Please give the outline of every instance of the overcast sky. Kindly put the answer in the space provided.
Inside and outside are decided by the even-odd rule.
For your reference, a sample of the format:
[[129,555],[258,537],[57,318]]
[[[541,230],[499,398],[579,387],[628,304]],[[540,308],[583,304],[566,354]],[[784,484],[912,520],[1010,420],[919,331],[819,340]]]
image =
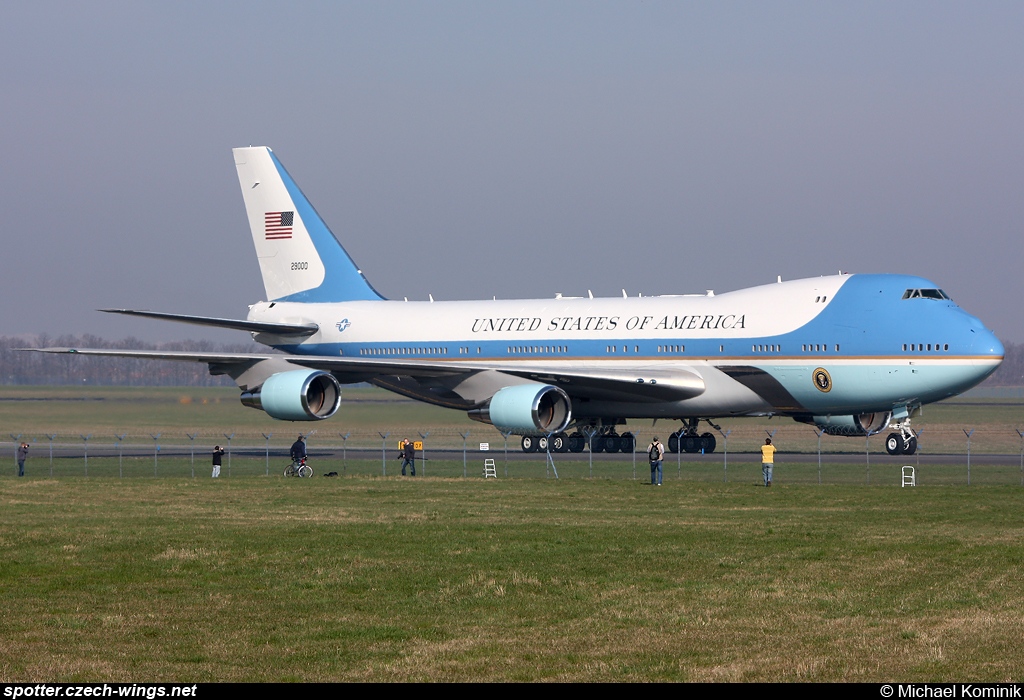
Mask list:
[[269,3],[15,2],[0,2],[0,196],[4,260],[0,334],[93,332],[109,338],[248,340],[244,334],[104,315],[94,309],[120,307],[239,317],[264,294],[229,149],[247,145],[270,145],[380,293],[388,297],[454,299],[595,295],[719,292],[785,279],[848,272],[905,272],[930,278],[1007,341],[1024,342],[1022,244],[1024,205],[1024,2],[447,2]]

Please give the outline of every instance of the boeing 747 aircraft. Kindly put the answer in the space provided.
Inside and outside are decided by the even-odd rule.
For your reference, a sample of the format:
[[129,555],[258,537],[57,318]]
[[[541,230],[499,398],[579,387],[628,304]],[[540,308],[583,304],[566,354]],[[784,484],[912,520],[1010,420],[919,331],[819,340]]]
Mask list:
[[999,340],[978,319],[959,308],[936,284],[918,277],[888,274],[848,274],[782,282],[720,294],[643,297],[427,302],[386,300],[373,289],[269,147],[234,148],[234,158],[268,301],[250,305],[246,321],[123,309],[109,312],[248,331],[256,341],[287,354],[196,353],[47,348],[51,352],[205,362],[213,374],[228,374],[241,389],[241,402],[281,420],[312,421],[329,418],[339,409],[342,384],[368,382],[408,397],[461,411],[504,432],[522,436],[523,450],[582,451],[589,433],[593,450],[633,451],[632,434],[618,431],[630,419],[681,420],[683,425],[669,439],[670,451],[715,451],[715,435],[699,430],[700,422],[735,416],[787,416],[834,435],[865,436],[891,428],[886,447],[891,454],[912,454],[918,444],[910,420],[921,405],[956,395],[981,382],[999,366],[1005,352]]

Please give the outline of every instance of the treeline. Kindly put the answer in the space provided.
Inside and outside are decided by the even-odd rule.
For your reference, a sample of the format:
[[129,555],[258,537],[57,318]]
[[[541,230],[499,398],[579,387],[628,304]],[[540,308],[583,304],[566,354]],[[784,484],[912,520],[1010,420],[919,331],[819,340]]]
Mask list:
[[0,383],[8,385],[78,385],[127,386],[233,386],[232,380],[224,376],[211,376],[205,363],[142,360],[116,357],[100,357],[24,352],[18,348],[58,347],[199,352],[274,352],[254,343],[232,344],[217,344],[207,341],[182,341],[157,344],[145,342],[132,337],[113,342],[90,334],[78,336],[68,335],[53,337],[44,334],[36,337],[0,337]]
[[[133,337],[113,342],[93,335],[51,337],[44,334],[33,338],[15,337],[0,337],[0,384],[15,385],[77,385],[81,384],[139,386],[230,386],[234,383],[225,376],[211,376],[204,363],[138,360],[129,358],[56,355],[18,351],[17,348],[36,347],[65,347],[200,352],[274,352],[268,348],[254,343],[232,344],[217,344],[207,341],[182,341],[157,344],[144,342]],[[1005,343],[1005,362],[982,386],[1024,386],[1024,344]]]
[[1004,342],[1005,353],[1004,360],[999,369],[981,385],[983,386],[1024,386],[1024,344],[1019,344]]

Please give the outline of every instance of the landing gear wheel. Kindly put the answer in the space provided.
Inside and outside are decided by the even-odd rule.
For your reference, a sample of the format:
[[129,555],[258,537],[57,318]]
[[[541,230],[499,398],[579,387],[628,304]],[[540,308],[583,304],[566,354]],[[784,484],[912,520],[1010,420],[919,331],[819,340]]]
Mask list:
[[632,453],[635,451],[636,439],[632,433],[628,432],[620,436],[620,451],[624,453]]
[[615,453],[620,451],[622,442],[620,436],[616,434],[610,434],[604,437],[604,447],[606,453]]
[[537,439],[533,436],[523,436],[521,444],[523,452],[536,452],[538,449],[538,443]]
[[575,432],[569,436],[568,443],[570,452],[576,453],[580,453],[585,449],[586,443],[586,437],[581,433]]
[[570,438],[563,433],[560,433],[551,437],[551,450],[555,452],[562,453],[568,452],[570,448]]
[[905,449],[905,445],[903,437],[898,433],[890,433],[887,437],[885,445],[889,455],[896,455],[903,454]]
[[679,453],[679,433],[674,433],[669,436],[668,443],[668,451],[671,453]]
[[705,454],[710,454],[715,451],[717,444],[715,436],[711,432],[707,432],[701,435],[701,439],[703,442],[703,450]]
[[700,451],[702,441],[698,436],[692,435],[687,435],[682,438],[682,448],[687,453],[695,453]]
[[903,454],[907,455],[911,455],[915,454],[918,445],[916,437],[911,437],[905,444]]
[[547,452],[549,448],[549,439],[545,436],[541,436],[536,439],[537,451],[542,452]]
[[605,436],[594,435],[591,439],[590,444],[592,454],[593,453],[599,453],[605,450]]

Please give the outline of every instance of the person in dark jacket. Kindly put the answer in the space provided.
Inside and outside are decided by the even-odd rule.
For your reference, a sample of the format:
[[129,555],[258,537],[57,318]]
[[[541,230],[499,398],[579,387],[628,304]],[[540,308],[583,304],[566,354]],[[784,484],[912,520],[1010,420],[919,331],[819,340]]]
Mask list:
[[221,446],[216,445],[212,453],[212,478],[219,478],[222,464],[222,457],[226,451]]
[[406,474],[406,467],[411,466],[411,475],[415,477],[415,461],[414,457],[415,453],[415,448],[412,442],[407,437],[403,443],[401,457],[403,460],[401,472],[404,477]]
[[29,447],[28,443],[22,442],[19,446],[17,452],[18,476],[23,478],[24,474],[24,466],[28,455]]
[[300,434],[295,443],[291,446],[290,455],[293,462],[294,463],[298,464],[307,458],[306,446],[304,442],[304,436]]

